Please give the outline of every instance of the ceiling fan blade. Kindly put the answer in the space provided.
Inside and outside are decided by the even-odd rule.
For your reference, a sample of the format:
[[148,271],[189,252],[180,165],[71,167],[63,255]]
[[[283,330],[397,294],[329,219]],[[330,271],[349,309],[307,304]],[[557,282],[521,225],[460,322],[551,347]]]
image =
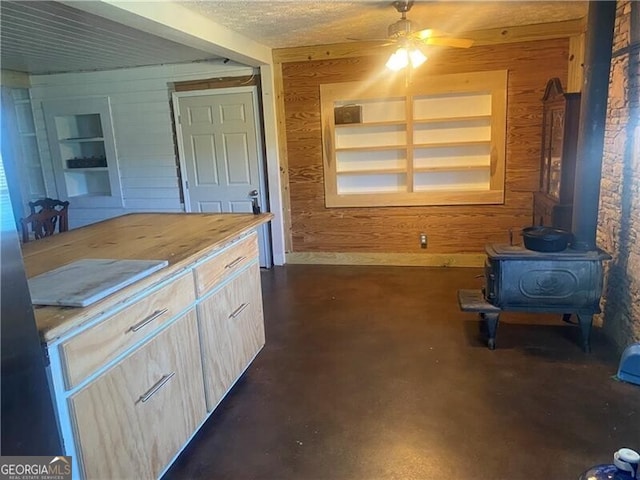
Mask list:
[[430,29],[425,29],[412,33],[411,36],[418,39],[422,40],[433,37],[451,37],[452,35],[443,31],[429,28]]
[[421,41],[427,45],[442,46],[446,46],[460,48],[469,48],[473,44],[473,40],[467,39],[456,38],[438,37],[430,37]]
[[385,42],[385,44],[390,44],[391,40],[388,38],[359,38],[347,37],[347,40],[351,41],[366,42]]

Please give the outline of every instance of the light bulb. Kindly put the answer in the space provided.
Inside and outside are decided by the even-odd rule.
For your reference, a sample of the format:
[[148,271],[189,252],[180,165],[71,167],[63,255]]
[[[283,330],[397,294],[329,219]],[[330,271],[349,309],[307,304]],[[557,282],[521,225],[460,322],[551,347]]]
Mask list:
[[427,60],[427,58],[419,49],[415,48],[409,52],[409,56],[411,61],[411,64],[413,68],[417,68],[419,66]]
[[387,68],[388,68],[394,71],[397,71],[407,66],[409,62],[408,53],[405,48],[399,48],[389,59],[386,64]]

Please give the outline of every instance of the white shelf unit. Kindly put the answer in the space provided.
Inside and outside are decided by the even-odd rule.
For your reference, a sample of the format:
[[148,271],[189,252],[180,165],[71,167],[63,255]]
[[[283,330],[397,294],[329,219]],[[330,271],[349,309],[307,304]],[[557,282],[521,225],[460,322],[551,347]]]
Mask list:
[[119,207],[123,205],[122,194],[112,122],[110,103],[108,97],[84,98],[43,102],[43,106],[47,128],[49,145],[60,198],[71,202],[73,206],[88,208],[103,207]]
[[[506,124],[506,70],[426,77],[408,85],[398,84],[392,89],[352,83],[321,85],[325,183],[325,199],[327,207],[427,205],[440,204],[498,204],[504,201],[504,159]],[[334,109],[355,104],[362,110],[358,123],[335,124]]]

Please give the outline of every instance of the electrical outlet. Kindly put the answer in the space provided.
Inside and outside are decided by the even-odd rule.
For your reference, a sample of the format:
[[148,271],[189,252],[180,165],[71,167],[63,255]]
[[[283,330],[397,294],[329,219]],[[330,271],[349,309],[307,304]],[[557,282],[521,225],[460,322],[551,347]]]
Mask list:
[[425,233],[421,233],[420,236],[420,247],[424,249],[428,248],[427,247],[427,236]]

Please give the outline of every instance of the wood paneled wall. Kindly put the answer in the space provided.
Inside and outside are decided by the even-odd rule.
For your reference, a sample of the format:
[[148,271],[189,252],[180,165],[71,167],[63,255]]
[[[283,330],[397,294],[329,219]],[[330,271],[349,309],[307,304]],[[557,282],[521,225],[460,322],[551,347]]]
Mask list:
[[[505,205],[353,208],[325,208],[324,198],[319,85],[327,83],[379,81],[391,74],[384,69],[385,57],[375,56],[287,63],[282,64],[291,209],[292,249],[294,253],[308,252],[447,253],[482,253],[486,242],[509,242],[509,229],[514,229],[514,239],[519,242],[519,230],[531,224],[532,196],[538,185],[542,110],[541,100],[547,80],[558,76],[566,86],[568,64],[569,38],[477,47],[466,50],[443,50],[435,53],[412,75],[431,75],[505,69],[509,70],[508,85]],[[428,235],[428,249],[423,251],[419,244],[420,231]]]

